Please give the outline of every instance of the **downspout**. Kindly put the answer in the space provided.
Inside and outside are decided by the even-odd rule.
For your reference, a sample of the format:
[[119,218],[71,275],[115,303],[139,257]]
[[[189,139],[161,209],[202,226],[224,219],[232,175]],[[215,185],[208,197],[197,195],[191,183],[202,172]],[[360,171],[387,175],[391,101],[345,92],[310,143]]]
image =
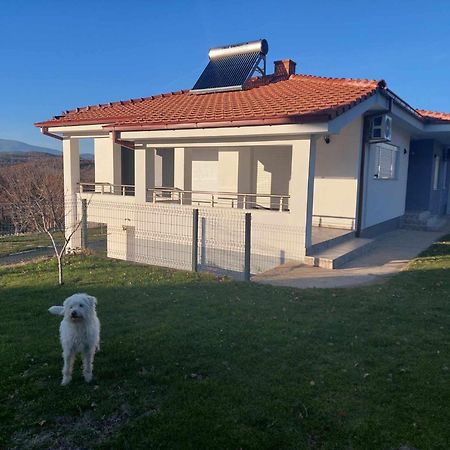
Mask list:
[[135,150],[135,147],[134,142],[130,141],[126,141],[121,139],[121,135],[120,131],[112,130],[112,138],[114,143],[126,148],[133,150]]
[[361,152],[359,174],[358,179],[357,202],[357,210],[356,225],[355,236],[360,238],[362,227],[363,212],[364,202],[364,193],[365,173],[366,137],[368,133],[369,129],[368,125],[369,121],[366,117],[363,117],[362,137],[361,142]]
[[62,141],[64,138],[62,136],[52,133],[48,131],[48,127],[42,127],[41,129],[41,133],[45,135]]

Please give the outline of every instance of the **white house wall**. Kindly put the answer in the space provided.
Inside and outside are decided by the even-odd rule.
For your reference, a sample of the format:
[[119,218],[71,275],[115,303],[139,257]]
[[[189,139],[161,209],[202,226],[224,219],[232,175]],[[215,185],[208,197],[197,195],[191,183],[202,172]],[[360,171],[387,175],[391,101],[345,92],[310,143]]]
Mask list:
[[366,146],[366,179],[364,197],[363,229],[370,227],[383,222],[397,218],[403,215],[405,211],[405,206],[410,142],[411,136],[407,131],[399,127],[394,120],[393,124],[391,144],[398,146],[399,149],[397,175],[396,179],[388,180],[378,179],[374,178],[375,170],[375,152],[373,147]]
[[[288,195],[291,172],[292,150],[290,146],[263,146],[261,147],[211,148],[191,148],[192,167],[191,178],[192,191],[257,193],[261,194]],[[259,198],[257,202],[266,207],[270,207],[272,201],[268,198]],[[181,172],[183,159],[179,158],[175,163],[180,165],[174,170]],[[200,198],[202,194],[194,194],[193,199]],[[272,202],[279,204],[279,199]]]
[[323,138],[318,138],[316,146],[316,159],[314,189],[313,218],[313,224],[322,226],[353,229],[355,225],[359,166],[362,137],[362,118],[358,117],[343,129],[339,135],[331,135],[328,145]]

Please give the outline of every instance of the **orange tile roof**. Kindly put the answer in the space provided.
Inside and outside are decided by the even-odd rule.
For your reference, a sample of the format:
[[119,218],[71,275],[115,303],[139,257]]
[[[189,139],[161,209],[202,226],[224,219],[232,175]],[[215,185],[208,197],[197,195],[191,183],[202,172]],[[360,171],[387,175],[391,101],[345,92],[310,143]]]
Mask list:
[[426,119],[437,120],[439,121],[450,122],[450,113],[438,112],[431,111],[427,110],[417,109],[416,111],[422,116]]
[[[297,123],[330,120],[379,91],[386,89],[386,83],[382,80],[335,78],[329,78],[307,75],[292,75],[288,78],[270,75],[265,77],[250,80],[243,91],[217,92],[202,94],[194,94],[188,91],[173,92],[149,97],[83,107],[68,111],[47,121],[36,123],[37,127],[51,127],[94,124],[104,124],[110,129],[148,129],[146,130],[204,127],[234,126]],[[426,120],[437,121],[450,121],[450,114],[421,110],[414,110]]]
[[144,98],[85,107],[65,112],[61,115],[45,122],[35,123],[40,127],[92,124],[107,124],[112,127],[118,128],[161,129],[215,126],[235,126],[247,124],[257,124],[294,123],[323,120],[329,120],[374,94],[377,90],[385,87],[385,81],[358,79],[328,78],[307,75],[291,75],[289,79],[271,76],[262,79],[251,80],[246,89],[239,91],[192,94],[188,90]]

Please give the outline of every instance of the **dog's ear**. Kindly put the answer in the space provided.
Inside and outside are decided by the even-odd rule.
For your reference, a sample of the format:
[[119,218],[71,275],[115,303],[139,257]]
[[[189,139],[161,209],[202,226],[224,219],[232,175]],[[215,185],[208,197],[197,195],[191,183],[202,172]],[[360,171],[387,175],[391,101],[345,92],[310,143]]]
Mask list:
[[64,315],[64,307],[62,306],[53,306],[48,309],[48,310],[51,314],[58,315]]
[[91,307],[95,309],[96,305],[97,305],[97,301],[96,297],[88,295],[85,296],[86,300],[90,305]]

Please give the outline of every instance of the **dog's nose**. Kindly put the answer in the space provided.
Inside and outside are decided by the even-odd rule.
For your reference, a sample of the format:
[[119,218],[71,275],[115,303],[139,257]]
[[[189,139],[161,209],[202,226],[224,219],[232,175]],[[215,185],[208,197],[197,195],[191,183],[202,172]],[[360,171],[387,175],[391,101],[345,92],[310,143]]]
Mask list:
[[76,311],[72,311],[71,313],[71,317],[74,318],[78,317],[78,315]]

